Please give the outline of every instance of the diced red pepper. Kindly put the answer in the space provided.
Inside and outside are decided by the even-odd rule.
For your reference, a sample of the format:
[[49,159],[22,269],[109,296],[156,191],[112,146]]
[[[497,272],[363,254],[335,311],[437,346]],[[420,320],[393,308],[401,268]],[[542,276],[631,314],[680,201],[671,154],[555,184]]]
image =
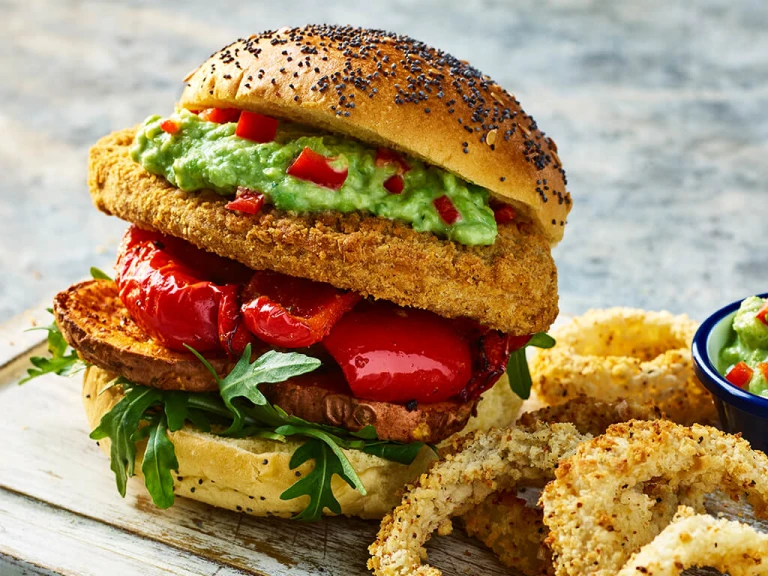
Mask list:
[[764,378],[768,381],[768,362],[763,362],[758,364],[758,368],[760,369],[762,374]]
[[259,143],[264,143],[273,141],[276,135],[279,121],[274,118],[256,113],[247,111],[242,111],[235,132],[236,136]]
[[441,218],[446,223],[451,225],[461,220],[461,215],[449,197],[445,195],[433,200],[433,204]]
[[244,293],[245,304],[241,308],[248,329],[261,340],[271,345],[287,348],[307,347],[322,340],[341,317],[355,306],[361,297],[358,293],[341,291],[330,285],[296,277],[289,276],[270,271],[257,271],[253,275]]
[[768,325],[768,303],[756,314],[756,318],[765,324]]
[[237,193],[236,198],[225,205],[225,208],[230,210],[237,211],[252,215],[257,214],[262,208],[264,204],[265,198],[263,194],[241,187],[239,187]]
[[238,121],[241,111],[236,109],[207,108],[198,113],[199,117],[204,120],[220,124]]
[[314,151],[310,147],[305,147],[296,159],[287,170],[288,174],[297,178],[315,183],[320,186],[336,190],[340,189],[346,180],[348,173],[348,169],[338,170],[333,167],[329,162],[336,159],[326,157]]
[[754,371],[744,362],[740,361],[727,373],[725,377],[728,382],[740,388],[745,388],[751,379]]
[[398,174],[403,174],[409,171],[411,168],[401,155],[387,148],[380,147],[378,148],[375,162],[377,167],[382,167],[395,162],[398,166]]
[[515,219],[516,213],[513,207],[508,204],[502,204],[495,204],[491,206],[494,212],[494,217],[497,224],[504,224],[509,222]]
[[160,124],[160,128],[167,133],[173,135],[177,133],[180,129],[179,125],[171,120],[165,120]]
[[383,183],[384,187],[389,193],[394,194],[401,194],[404,189],[404,178],[397,173],[389,178]]

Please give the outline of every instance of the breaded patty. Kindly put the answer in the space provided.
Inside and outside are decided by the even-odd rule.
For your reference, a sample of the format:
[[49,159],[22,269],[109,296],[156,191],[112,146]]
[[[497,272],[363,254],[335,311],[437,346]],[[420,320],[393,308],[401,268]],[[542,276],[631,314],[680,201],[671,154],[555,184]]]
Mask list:
[[546,330],[557,316],[557,276],[548,241],[532,225],[514,222],[500,226],[496,242],[490,246],[466,246],[414,230],[405,224],[359,213],[345,214],[330,212],[303,215],[266,208],[253,216],[225,209],[226,199],[212,192],[182,193],[160,176],[152,175],[128,156],[135,131],[129,128],[103,138],[90,150],[89,183],[93,201],[100,210],[136,224],[187,240],[199,247],[241,262],[254,269],[268,269],[327,283],[406,306],[428,309],[444,317],[470,317],[485,325],[517,336]]

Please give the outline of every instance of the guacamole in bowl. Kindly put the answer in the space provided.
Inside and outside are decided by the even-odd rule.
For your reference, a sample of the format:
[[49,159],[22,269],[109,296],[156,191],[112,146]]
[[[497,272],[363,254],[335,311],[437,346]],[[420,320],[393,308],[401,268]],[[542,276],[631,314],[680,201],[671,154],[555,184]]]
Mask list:
[[720,373],[732,384],[755,394],[768,398],[768,299],[753,296],[743,300],[733,318],[730,338],[719,353],[717,367]]

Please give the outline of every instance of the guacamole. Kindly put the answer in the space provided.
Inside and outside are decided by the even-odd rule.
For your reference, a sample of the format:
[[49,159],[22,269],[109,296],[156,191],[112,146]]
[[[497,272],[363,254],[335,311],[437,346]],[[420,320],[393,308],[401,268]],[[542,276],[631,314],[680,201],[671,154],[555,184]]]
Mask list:
[[758,313],[765,308],[767,301],[756,296],[747,298],[741,303],[740,307],[733,320],[733,327],[731,337],[726,345],[720,353],[718,369],[723,375],[728,374],[732,367],[740,362],[744,362],[753,372],[748,384],[748,391],[768,398],[768,382],[763,371],[758,365],[768,362],[768,325],[758,317]]
[[[405,221],[418,231],[430,232],[466,245],[491,245],[495,240],[497,229],[487,190],[464,181],[446,171],[409,157],[405,159],[409,168],[404,173],[398,162],[376,162],[377,150],[352,139],[323,133],[306,126],[281,121],[274,141],[259,143],[235,136],[236,122],[219,124],[204,120],[187,110],[179,110],[168,118],[179,128],[173,135],[160,128],[166,118],[150,116],[138,130],[130,155],[149,172],[163,176],[175,186],[185,191],[209,189],[223,195],[234,195],[239,186],[263,193],[266,201],[278,209],[305,213],[331,210],[345,213],[364,211],[384,218]],[[330,160],[335,170],[348,170],[346,179],[337,191],[287,174],[287,170],[306,147]],[[454,223],[448,223],[439,214],[434,201],[445,195],[459,213]],[[389,192],[383,183],[400,172],[405,186],[400,194]]]

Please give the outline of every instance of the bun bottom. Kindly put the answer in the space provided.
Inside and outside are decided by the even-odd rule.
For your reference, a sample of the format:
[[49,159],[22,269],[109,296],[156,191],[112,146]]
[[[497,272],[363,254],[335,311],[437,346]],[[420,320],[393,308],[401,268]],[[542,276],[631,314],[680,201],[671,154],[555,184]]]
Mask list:
[[[302,511],[309,503],[308,495],[290,500],[281,500],[279,495],[312,469],[311,461],[292,471],[289,466],[290,457],[302,443],[288,440],[284,443],[256,438],[234,439],[201,432],[190,426],[186,426],[180,430],[168,434],[174,445],[179,467],[173,478],[175,494],[219,507],[260,516],[290,517]],[[380,518],[399,503],[398,491],[421,474],[436,457],[430,448],[425,447],[409,467],[355,450],[344,451],[368,492],[367,496],[362,496],[339,477],[334,477],[332,488],[344,515],[366,518]],[[112,387],[100,393],[115,375],[92,365],[84,374],[83,402],[91,430],[98,426],[101,419],[124,395],[119,387]],[[141,464],[145,441],[138,446],[135,472],[142,479]],[[110,439],[99,441],[102,451],[109,455]]]
[[[167,433],[174,445],[179,467],[173,477],[175,494],[223,508],[259,516],[290,517],[302,511],[310,500],[305,496],[290,500],[281,500],[279,495],[312,469],[313,463],[309,462],[292,471],[288,461],[302,442],[288,440],[284,443],[258,438],[227,438],[199,431],[192,426],[184,426],[181,430]],[[405,486],[419,477],[436,458],[433,451],[425,446],[411,465],[399,464],[355,450],[344,451],[368,492],[364,497],[338,477],[334,477],[332,489],[341,506],[343,515],[379,519],[400,503],[400,493]],[[512,393],[505,375],[494,388],[485,393],[479,405],[480,412],[470,420],[466,431],[512,424],[522,402]],[[85,371],[82,396],[90,430],[96,428],[105,414],[125,396],[119,387],[105,388],[115,375],[92,365]],[[138,445],[135,473],[142,479],[141,465],[145,442]],[[103,452],[109,456],[110,440],[104,439],[98,442]]]

